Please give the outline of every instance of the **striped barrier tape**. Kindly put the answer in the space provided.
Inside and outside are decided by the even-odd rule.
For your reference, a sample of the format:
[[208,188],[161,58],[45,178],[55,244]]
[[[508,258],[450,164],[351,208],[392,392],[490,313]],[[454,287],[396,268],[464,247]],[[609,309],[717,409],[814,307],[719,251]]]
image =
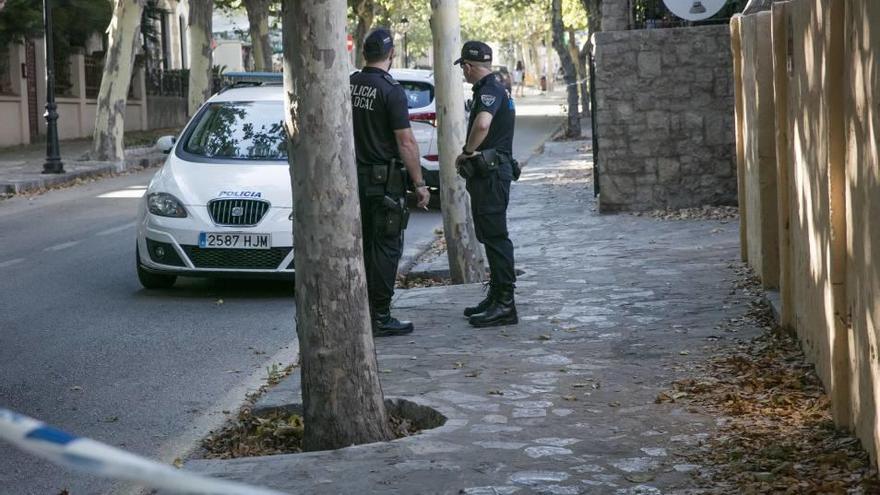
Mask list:
[[0,439],[8,441],[23,450],[62,466],[109,478],[137,482],[153,488],[194,495],[285,495],[281,492],[254,487],[240,483],[210,478],[183,471],[90,439],[78,437],[31,418],[0,407]]

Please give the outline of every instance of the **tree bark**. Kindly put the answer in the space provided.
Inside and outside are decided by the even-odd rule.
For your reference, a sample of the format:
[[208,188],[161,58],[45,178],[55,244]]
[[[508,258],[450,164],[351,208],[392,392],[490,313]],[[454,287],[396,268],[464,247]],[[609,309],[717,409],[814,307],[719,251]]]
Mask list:
[[189,115],[193,115],[212,94],[212,24],[213,0],[190,0],[189,28],[190,32],[190,63],[188,97],[188,109]]
[[568,47],[572,61],[575,66],[576,82],[576,86],[578,90],[579,102],[579,112],[584,112],[580,115],[586,115],[586,102],[588,97],[586,91],[586,80],[587,76],[585,59],[581,59],[582,55],[577,43],[574,29],[568,27],[567,31]]
[[272,48],[269,36],[269,12],[270,0],[242,0],[247,14],[249,26],[249,33],[252,44],[255,71],[273,71],[272,54]]
[[364,263],[352,124],[346,41],[346,0],[283,0],[284,75],[286,102],[286,127],[290,136],[289,151],[294,211],[297,329],[300,344],[304,418],[304,449],[309,451],[341,448],[349,445],[389,440],[391,436],[378,370],[371,330]]
[[121,163],[124,159],[124,148],[123,143],[126,102],[131,82],[135,49],[137,44],[144,4],[144,0],[116,0],[112,19],[108,29],[108,46],[97,104],[95,127],[93,138],[92,157],[97,160]]
[[362,68],[365,62],[363,55],[363,46],[364,40],[369,31],[372,27],[375,15],[375,7],[374,0],[356,0],[354,7],[354,11],[357,18],[356,30],[354,36],[355,67],[359,69]]
[[577,58],[579,70],[579,84],[581,99],[581,107],[582,115],[590,115],[590,99],[588,87],[589,79],[589,71],[587,65],[587,58],[592,46],[591,42],[588,40],[577,54]]
[[477,240],[470,212],[470,201],[463,182],[456,173],[455,160],[465,142],[466,137],[463,88],[461,82],[461,71],[451,63],[457,59],[460,52],[461,40],[458,0],[431,0],[432,13],[430,23],[432,31],[434,53],[435,101],[438,124],[438,145],[440,177],[440,196],[442,207],[445,237],[451,277],[454,283],[471,283],[483,281],[486,276],[482,248]]
[[[579,56],[579,63],[586,68],[588,55],[592,52],[593,48],[592,38],[594,34],[600,32],[602,28],[601,18],[601,12],[602,0],[581,0],[582,5],[587,15],[588,29],[589,36],[582,49]],[[582,103],[584,114],[590,113],[590,98],[588,81],[584,81],[581,90],[583,96]],[[588,68],[584,72],[588,78],[589,76]]]
[[565,135],[569,137],[575,137],[581,135],[577,76],[577,72],[568,46],[563,38],[565,33],[562,18],[561,4],[562,0],[551,0],[551,16],[553,39],[552,43],[560,59],[564,74],[564,80],[566,87],[568,110],[568,118],[566,122]]

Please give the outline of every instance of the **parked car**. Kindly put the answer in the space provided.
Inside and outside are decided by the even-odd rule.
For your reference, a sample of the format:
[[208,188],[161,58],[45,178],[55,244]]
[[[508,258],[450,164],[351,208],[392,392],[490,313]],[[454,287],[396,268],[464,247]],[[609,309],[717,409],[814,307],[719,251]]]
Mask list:
[[169,137],[160,139],[159,145],[164,146],[169,155],[163,167],[150,181],[139,212],[136,256],[138,278],[145,288],[163,288],[172,286],[178,276],[225,276],[293,277],[292,199],[287,154],[287,141],[283,125],[283,92],[280,84],[230,88],[209,99],[190,121],[176,142]]
[[[166,135],[156,143],[169,155],[163,167],[151,180],[139,211],[136,256],[137,275],[145,288],[167,288],[174,284],[178,276],[213,277],[253,276],[271,278],[293,276],[292,200],[284,119],[283,89],[279,77],[223,90],[209,99],[189,122],[178,139]],[[439,186],[433,79],[430,71],[402,71],[397,74],[407,94],[413,128],[423,156],[421,161],[426,180],[432,188]]]
[[412,129],[420,148],[422,170],[425,182],[434,193],[439,187],[439,161],[436,137],[436,117],[435,92],[433,72],[429,70],[411,69],[392,69],[389,74],[400,83],[406,93]]

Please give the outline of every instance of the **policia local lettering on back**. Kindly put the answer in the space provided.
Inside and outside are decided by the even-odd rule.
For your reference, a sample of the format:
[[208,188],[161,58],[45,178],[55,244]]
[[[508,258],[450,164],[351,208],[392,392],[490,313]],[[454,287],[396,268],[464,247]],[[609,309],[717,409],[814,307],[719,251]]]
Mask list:
[[430,197],[421,174],[418,146],[410,128],[409,113],[406,95],[402,87],[388,73],[394,53],[391,33],[381,28],[370,33],[364,41],[364,56],[368,65],[350,77],[355,149],[357,165],[364,256],[373,336],[403,335],[414,331],[413,323],[392,318],[390,310],[399,260],[403,249],[403,232],[406,227],[409,213],[406,206],[406,174],[412,181],[420,207],[425,207]]

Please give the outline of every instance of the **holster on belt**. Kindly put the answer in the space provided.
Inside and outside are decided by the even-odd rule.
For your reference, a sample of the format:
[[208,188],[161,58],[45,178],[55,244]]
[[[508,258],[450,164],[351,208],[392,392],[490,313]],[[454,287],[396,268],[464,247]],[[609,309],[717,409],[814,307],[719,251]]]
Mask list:
[[493,149],[489,149],[476,152],[473,156],[462,161],[459,166],[459,175],[466,179],[474,177],[488,177],[492,172],[498,168],[502,156]]
[[406,200],[402,197],[394,198],[384,195],[382,202],[385,207],[385,215],[381,217],[381,225],[379,227],[380,232],[384,232],[385,236],[396,236],[407,227],[409,218],[409,210],[406,206]]
[[395,196],[404,196],[406,191],[405,184],[405,172],[402,161],[393,158],[390,162],[384,164],[362,165],[358,167],[358,178],[359,184],[362,194],[371,197],[381,196],[388,194]]

